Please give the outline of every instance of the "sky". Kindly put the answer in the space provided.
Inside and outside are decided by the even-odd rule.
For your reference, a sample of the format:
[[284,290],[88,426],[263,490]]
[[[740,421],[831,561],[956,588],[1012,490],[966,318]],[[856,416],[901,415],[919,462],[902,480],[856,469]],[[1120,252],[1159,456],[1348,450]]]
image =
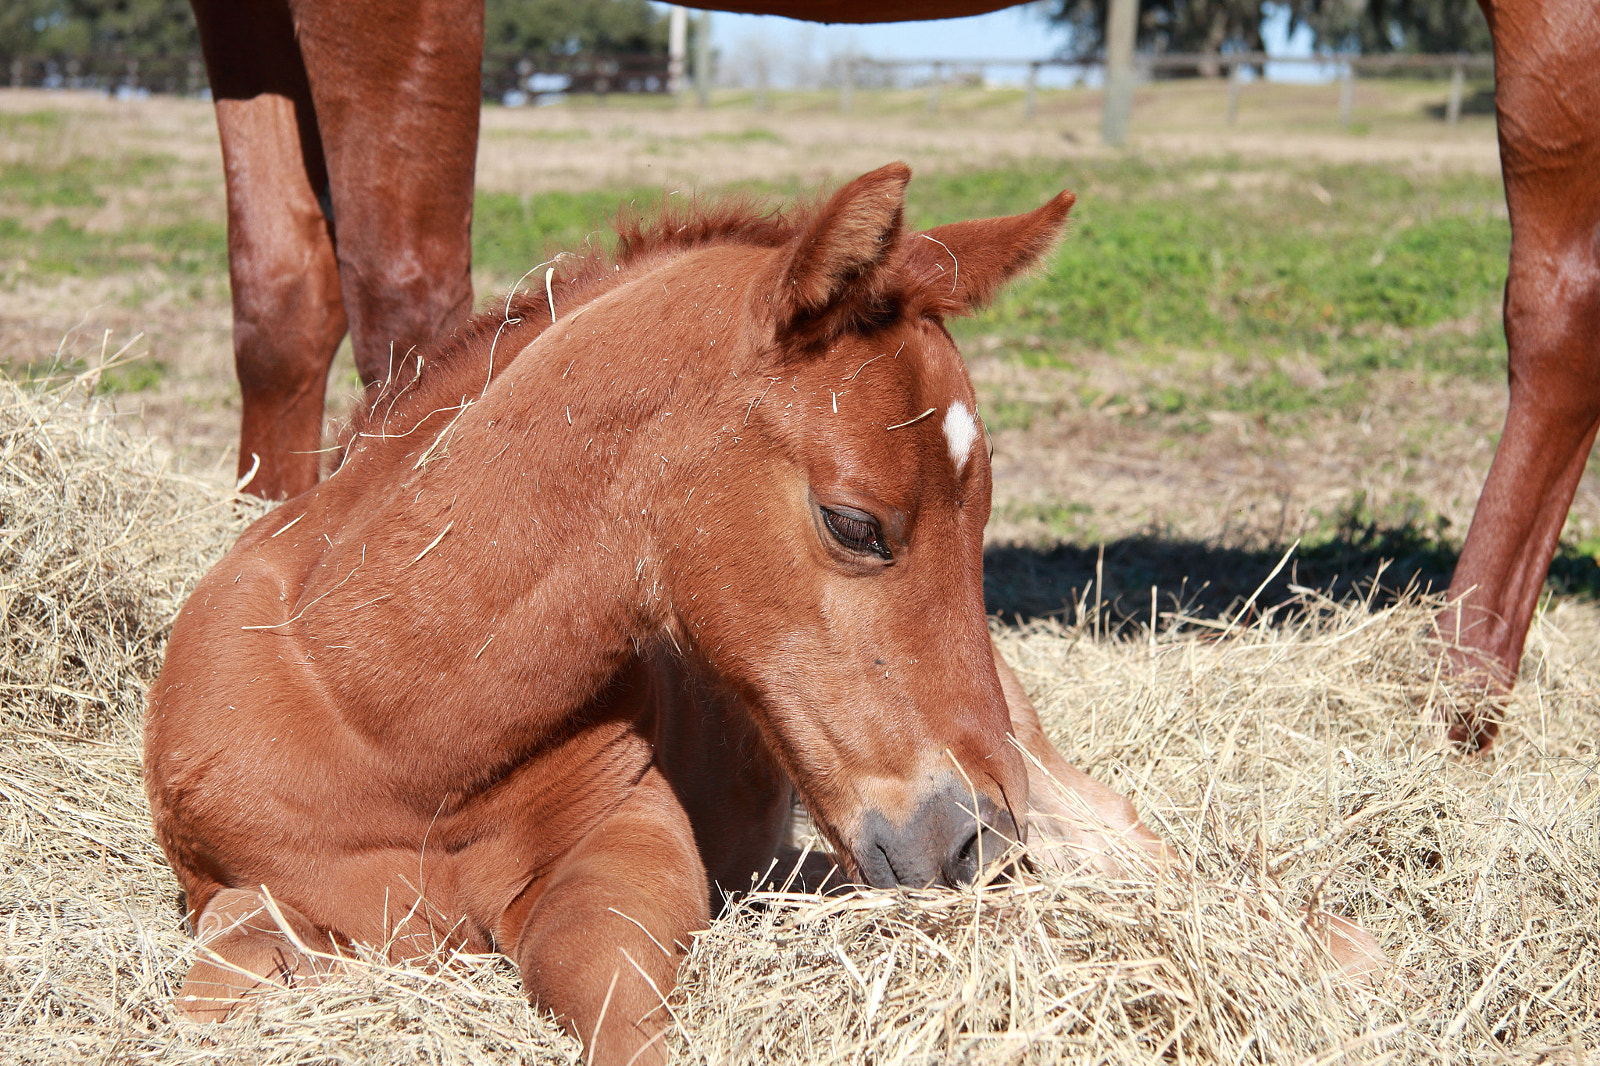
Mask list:
[[[1051,57],[1067,42],[1064,32],[1050,25],[1034,6],[1028,5],[963,19],[867,25],[823,25],[770,16],[739,15],[721,12],[712,13],[712,42],[726,63],[757,48],[771,56],[773,83],[781,85],[793,81],[795,71],[804,64],[821,65],[833,56],[851,53],[878,58],[975,60],[1032,59]],[[1312,51],[1308,31],[1289,38],[1286,9],[1280,8],[1264,29],[1269,54],[1306,56]],[[1307,67],[1269,67],[1268,77],[1274,80],[1326,80],[1327,75]],[[1019,81],[1023,75],[1019,68],[1010,75]],[[995,71],[1003,80],[1007,72]]]

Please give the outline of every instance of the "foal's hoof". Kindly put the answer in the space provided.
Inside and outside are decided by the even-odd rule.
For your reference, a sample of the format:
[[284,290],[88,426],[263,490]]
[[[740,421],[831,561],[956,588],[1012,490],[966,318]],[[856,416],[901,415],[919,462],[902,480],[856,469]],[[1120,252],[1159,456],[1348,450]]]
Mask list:
[[316,958],[306,952],[313,943],[319,946],[325,938],[302,914],[282,904],[271,905],[259,892],[240,889],[222,889],[213,896],[196,924],[201,953],[186,977],[175,1001],[180,1012],[194,1021],[219,1022],[255,1008],[249,993],[261,988],[284,988],[312,982],[321,977]]

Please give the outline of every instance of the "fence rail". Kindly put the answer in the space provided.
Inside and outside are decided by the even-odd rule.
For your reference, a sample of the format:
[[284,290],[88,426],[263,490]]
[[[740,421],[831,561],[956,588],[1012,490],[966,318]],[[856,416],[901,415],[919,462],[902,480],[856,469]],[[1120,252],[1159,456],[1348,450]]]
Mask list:
[[483,64],[483,99],[513,104],[524,103],[541,96],[568,93],[636,93],[659,94],[668,92],[671,85],[671,64],[668,56],[647,54],[584,54],[569,56],[503,53],[486,55]]
[[[1226,53],[1175,53],[1134,56],[1134,68],[1146,78],[1173,73],[1227,76],[1229,81],[1228,123],[1237,121],[1240,91],[1246,72],[1273,66],[1301,66],[1328,71],[1340,84],[1340,114],[1342,123],[1349,124],[1353,99],[1353,83],[1357,74],[1450,73],[1450,85],[1445,117],[1451,126],[1459,121],[1466,76],[1493,74],[1492,55],[1409,55],[1285,57],[1256,52]],[[1081,82],[1105,75],[1103,62],[1059,58],[1033,59],[880,59],[852,56],[841,61],[840,108],[847,113],[851,108],[855,91],[885,82],[895,71],[927,71],[928,109],[931,114],[939,110],[941,88],[975,72],[980,80],[989,68],[1026,69],[1024,115],[1031,119],[1036,112],[1041,70],[1054,67],[1078,71]]]
[[207,88],[203,59],[199,54],[150,57],[131,57],[123,55],[91,54],[76,56],[34,56],[14,57],[5,62],[4,69],[12,88],[82,89],[103,91],[115,94],[155,92],[169,94],[199,95]]

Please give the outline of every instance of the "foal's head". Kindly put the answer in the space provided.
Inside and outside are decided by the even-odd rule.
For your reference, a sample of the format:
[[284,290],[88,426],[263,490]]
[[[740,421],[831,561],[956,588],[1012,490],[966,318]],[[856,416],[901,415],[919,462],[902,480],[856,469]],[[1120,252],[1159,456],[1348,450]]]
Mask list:
[[1008,279],[1035,264],[1059,234],[1073,198],[1065,192],[1031,214],[901,232],[907,167],[893,164],[851,182],[777,246],[698,260],[709,275],[733,263],[745,315],[744,355],[731,368],[751,398],[703,458],[696,491],[680,504],[676,526],[692,532],[664,548],[675,639],[688,644],[745,698],[764,736],[826,834],[852,858],[862,879],[876,885],[966,882],[1017,838],[1028,784],[991,654],[982,590],[982,542],[992,492],[989,447],[968,374],[941,319],[974,310]]

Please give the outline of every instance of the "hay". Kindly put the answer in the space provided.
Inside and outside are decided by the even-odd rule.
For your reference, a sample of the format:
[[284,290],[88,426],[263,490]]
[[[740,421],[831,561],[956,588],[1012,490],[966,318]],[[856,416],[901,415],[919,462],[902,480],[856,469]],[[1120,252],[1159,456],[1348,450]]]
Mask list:
[[6,724],[85,737],[107,736],[119,723],[137,722],[143,710],[143,685],[159,666],[166,632],[193,582],[242,528],[230,503],[211,486],[173,474],[157,457],[153,441],[136,440],[119,430],[109,407],[82,398],[95,387],[96,371],[80,377],[48,381],[27,390],[0,376],[0,612],[5,640],[0,646],[0,693]]
[[[1430,715],[1443,699],[1422,634],[1433,606],[1413,595],[1386,609],[1303,594],[1295,609],[1248,627],[1168,619],[1162,631],[1107,639],[1093,621],[995,630],[1069,759],[1126,791],[1179,852],[1182,877],[1152,884],[1044,876],[962,892],[872,892],[827,901],[772,894],[751,900],[700,936],[668,1006],[679,1023],[668,1036],[682,1061],[715,1063],[1578,1062],[1600,1042],[1600,851],[1594,743],[1600,729],[1592,656],[1600,615],[1591,605],[1558,604],[1538,620],[1507,736],[1492,757],[1468,761],[1444,750]],[[503,958],[457,958],[442,974],[369,962],[319,988],[266,995],[256,1015],[211,1028],[176,1019],[169,1000],[194,951],[181,926],[175,884],[151,835],[139,780],[137,714],[172,615],[192,581],[228,544],[240,525],[227,487],[180,477],[93,405],[0,382],[0,585],[5,621],[0,699],[0,796],[7,810],[0,859],[0,1060],[42,1063],[576,1062],[578,1047],[522,999],[514,970]],[[1371,929],[1398,965],[1373,988],[1335,977],[1298,914],[1310,899]]]

